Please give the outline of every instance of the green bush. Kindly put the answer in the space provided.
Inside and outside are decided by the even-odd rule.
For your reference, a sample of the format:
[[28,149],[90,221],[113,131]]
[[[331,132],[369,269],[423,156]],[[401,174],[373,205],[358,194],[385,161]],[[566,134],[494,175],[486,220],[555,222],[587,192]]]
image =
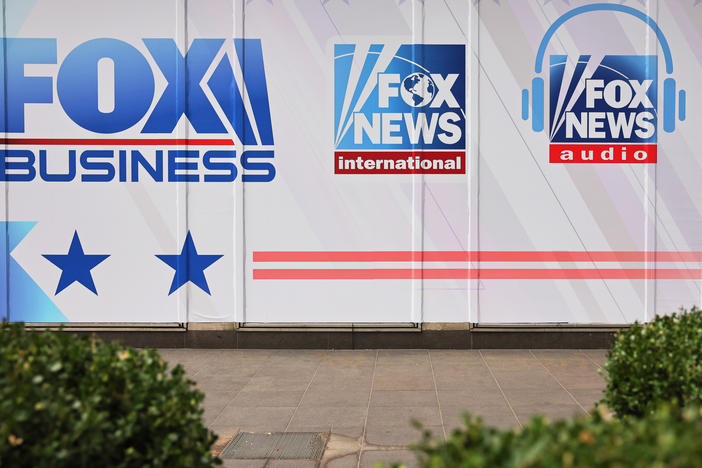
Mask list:
[[420,466],[430,468],[485,468],[615,467],[619,468],[642,467],[699,467],[702,459],[702,409],[692,406],[682,409],[674,405],[666,405],[657,408],[642,418],[631,417],[613,418],[602,406],[591,415],[551,423],[539,416],[535,417],[521,430],[501,430],[484,426],[480,420],[465,416],[465,429],[457,430],[444,441],[425,432],[423,440],[412,448],[419,453]]
[[604,375],[607,383],[603,402],[619,415],[643,415],[650,406],[665,401],[676,401],[682,404],[690,402],[701,402],[702,380],[702,311],[694,307],[688,313],[681,309],[681,314],[659,317],[647,324],[635,324],[627,330],[618,333],[614,345],[608,352]]
[[79,338],[63,332],[29,332],[21,324],[0,325],[0,467],[208,467],[221,463],[209,451],[217,437],[203,426],[200,404],[204,396],[193,388],[180,365],[169,371],[166,364],[155,351],[139,351],[117,344],[106,344],[93,338]]

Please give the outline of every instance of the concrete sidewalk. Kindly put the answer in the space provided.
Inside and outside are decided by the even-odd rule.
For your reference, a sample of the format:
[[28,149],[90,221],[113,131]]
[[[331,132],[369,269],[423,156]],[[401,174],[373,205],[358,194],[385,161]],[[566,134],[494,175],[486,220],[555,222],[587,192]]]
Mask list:
[[[504,428],[520,426],[537,412],[555,419],[588,412],[602,396],[604,381],[597,371],[605,363],[605,350],[367,350],[359,351],[162,349],[160,354],[172,364],[181,363],[205,395],[205,423],[218,434],[224,443],[240,432],[331,432],[321,465],[334,468],[355,467],[372,467],[375,462],[400,461],[414,467],[415,456],[404,447],[421,436],[409,423],[416,418],[437,435],[445,435],[461,424],[461,413],[465,410],[483,417],[486,423]],[[321,463],[301,460],[225,460],[224,467],[313,467]]]

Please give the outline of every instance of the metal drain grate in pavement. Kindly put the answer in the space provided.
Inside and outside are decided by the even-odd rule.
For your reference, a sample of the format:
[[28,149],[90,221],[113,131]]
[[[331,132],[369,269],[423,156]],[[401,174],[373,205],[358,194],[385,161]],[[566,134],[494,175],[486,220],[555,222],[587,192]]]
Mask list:
[[327,434],[315,432],[288,432],[260,433],[240,432],[224,449],[219,456],[223,459],[262,459],[266,458],[277,459],[303,459],[320,460],[326,443]]

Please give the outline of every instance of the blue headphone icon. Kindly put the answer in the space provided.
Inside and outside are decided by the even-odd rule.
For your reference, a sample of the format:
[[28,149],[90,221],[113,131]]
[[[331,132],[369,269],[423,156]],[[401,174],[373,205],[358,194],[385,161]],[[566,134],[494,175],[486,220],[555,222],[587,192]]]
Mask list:
[[[625,13],[635,17],[643,21],[654,31],[661,46],[665,62],[666,73],[670,75],[673,71],[673,60],[669,45],[663,33],[654,20],[637,9],[619,4],[600,4],[584,5],[569,11],[557,19],[546,32],[541,42],[536,56],[535,69],[537,76],[532,79],[532,129],[537,132],[544,130],[544,79],[538,75],[542,73],[544,56],[549,42],[558,28],[568,20],[580,14],[596,11],[613,11]],[[671,77],[664,79],[663,94],[663,127],[666,132],[674,132],[676,123],[676,81]],[[686,117],[686,93],[683,89],[678,92],[679,101],[678,110],[678,117],[680,121],[684,121]],[[529,91],[525,88],[522,92],[522,120],[529,120]]]

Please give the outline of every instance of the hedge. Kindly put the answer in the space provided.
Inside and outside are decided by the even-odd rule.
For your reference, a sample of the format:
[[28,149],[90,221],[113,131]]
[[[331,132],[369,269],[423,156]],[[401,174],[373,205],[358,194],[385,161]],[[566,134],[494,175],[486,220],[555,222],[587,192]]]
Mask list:
[[429,468],[481,468],[486,467],[501,468],[602,467],[608,468],[653,467],[698,467],[702,458],[702,408],[695,406],[681,408],[675,405],[662,405],[642,418],[630,416],[616,418],[602,406],[591,415],[552,423],[540,416],[535,416],[522,430],[502,430],[484,426],[479,418],[465,416],[465,428],[453,432],[445,442],[425,431],[423,440],[411,448],[419,453],[420,466]]
[[217,437],[203,425],[201,403],[205,395],[194,389],[180,365],[170,370],[155,351],[138,351],[116,343],[107,344],[92,338],[78,338],[68,333],[47,331],[39,332],[26,330],[23,325],[3,323],[0,327],[0,466],[29,467],[210,467],[221,463],[209,451]]
[[682,404],[701,402],[702,382],[702,311],[694,306],[690,311],[681,310],[680,314],[658,317],[647,324],[636,323],[628,329],[618,333],[614,345],[608,352],[604,376],[607,383],[603,402],[620,415],[643,415],[650,407],[666,401],[676,401]]

